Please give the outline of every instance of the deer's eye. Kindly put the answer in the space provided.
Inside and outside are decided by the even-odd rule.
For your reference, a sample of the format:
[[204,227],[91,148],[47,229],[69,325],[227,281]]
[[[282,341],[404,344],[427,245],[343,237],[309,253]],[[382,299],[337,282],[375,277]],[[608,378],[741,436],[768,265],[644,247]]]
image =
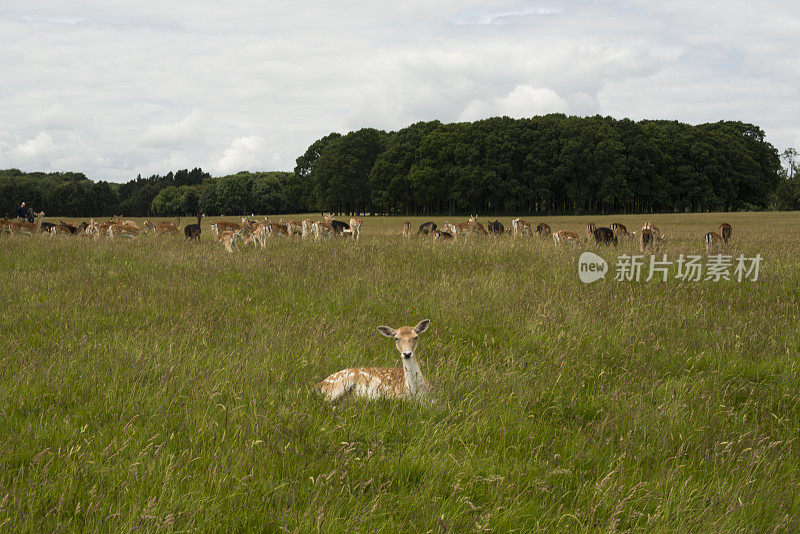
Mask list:
[[418,337],[419,336],[415,336],[413,339],[413,341],[416,341]]

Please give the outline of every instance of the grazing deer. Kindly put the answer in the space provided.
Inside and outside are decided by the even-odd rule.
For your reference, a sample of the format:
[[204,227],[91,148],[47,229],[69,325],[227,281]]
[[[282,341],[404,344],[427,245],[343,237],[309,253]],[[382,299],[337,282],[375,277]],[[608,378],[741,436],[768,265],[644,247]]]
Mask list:
[[201,234],[201,220],[204,214],[198,214],[196,224],[190,224],[184,227],[185,240],[194,241],[198,242]]
[[287,234],[290,238],[292,235],[296,235],[303,236],[303,223],[299,221],[289,221],[285,223],[287,231]]
[[455,242],[454,235],[448,231],[435,230],[433,233],[434,241],[438,241],[440,240],[445,241],[449,241],[453,243]]
[[489,222],[487,227],[489,234],[497,236],[501,236],[505,233],[505,229],[503,224],[498,220],[493,222]]
[[225,248],[229,254],[234,252],[234,250],[238,250],[237,241],[243,239],[241,234],[243,230],[235,231],[228,230],[219,234],[216,238]]
[[163,221],[159,221],[154,227],[149,221],[145,221],[143,225],[149,224],[154,231],[157,236],[162,235],[166,233],[171,234],[178,234],[180,229],[179,225],[181,220],[180,217],[176,217],[176,222]]
[[553,233],[553,238],[556,245],[560,245],[568,243],[579,243],[582,241],[580,237],[576,232],[561,230]]
[[362,224],[362,219],[355,217],[350,219],[350,227],[352,236],[355,241],[359,241]]
[[627,237],[631,239],[635,238],[634,234],[628,231],[625,225],[618,223],[611,223],[610,227],[615,236],[619,239],[622,237]]
[[304,219],[302,222],[302,238],[309,238],[313,236],[312,227],[313,223],[311,219]]
[[512,219],[512,225],[513,237],[516,238],[521,235],[532,235],[531,224],[527,221],[523,219],[519,218]]
[[[416,236],[427,235],[433,233],[437,230],[437,226],[435,222],[430,221],[424,223],[420,225]],[[404,223],[408,225],[408,230],[409,234],[408,237],[410,237],[410,223]]]
[[719,228],[719,232],[726,246],[731,237],[732,229],[731,225],[727,223],[723,223]]
[[411,236],[411,223],[407,221],[402,224],[400,231],[399,229],[398,231],[398,235],[399,235],[406,238],[410,238]]
[[386,337],[394,339],[396,348],[401,355],[403,367],[391,368],[365,367],[344,369],[333,374],[316,384],[316,388],[328,401],[335,402],[351,392],[355,397],[365,397],[369,399],[386,398],[424,398],[430,390],[430,386],[423,376],[416,358],[417,336],[426,331],[430,323],[427,319],[419,322],[415,327],[404,326],[396,330],[387,326],[379,326],[378,331]]
[[312,224],[312,232],[314,236],[314,240],[319,241],[325,238],[331,238],[335,236],[335,231],[333,227],[329,222],[323,221],[317,221]]
[[43,215],[44,217],[44,212],[42,211],[36,214],[36,223],[24,222],[9,222],[7,226],[8,229],[12,235],[24,235],[31,236],[40,231]]
[[596,227],[593,233],[593,236],[596,244],[603,244],[607,245],[612,244],[616,246],[618,244],[618,240],[614,233],[610,228],[604,227]]
[[542,238],[549,238],[552,236],[552,232],[551,228],[548,224],[544,223],[539,223],[537,226],[536,233]]
[[118,224],[114,225],[110,225],[108,229],[108,237],[113,240],[117,236],[128,239],[134,239],[139,235],[140,231],[139,227],[134,226],[130,226],[126,224]]
[[455,239],[463,235],[465,242],[470,234],[472,233],[472,226],[468,223],[458,223],[454,224],[445,222],[445,226],[448,230],[453,235]]
[[724,246],[726,243],[723,236],[718,233],[714,232],[708,232],[705,236],[706,249],[708,253],[715,248]]
[[335,219],[331,219],[329,222],[336,234],[343,235],[348,232],[350,229],[350,225],[342,221],[339,221]]

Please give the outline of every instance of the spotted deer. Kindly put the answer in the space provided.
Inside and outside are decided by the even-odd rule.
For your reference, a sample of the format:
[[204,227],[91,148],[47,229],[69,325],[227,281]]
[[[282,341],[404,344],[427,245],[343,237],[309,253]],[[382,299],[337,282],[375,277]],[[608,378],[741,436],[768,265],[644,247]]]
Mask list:
[[471,226],[473,233],[478,233],[482,235],[488,235],[487,231],[481,223],[477,221],[478,215],[471,215],[467,223]]
[[24,222],[19,222],[11,221],[6,226],[12,235],[24,235],[31,236],[39,232],[42,224],[42,217],[45,215],[43,211],[36,214],[36,223]]
[[588,239],[593,239],[594,237],[594,233],[597,227],[596,227],[595,223],[588,223],[587,226],[587,235]]
[[344,369],[333,374],[316,384],[316,389],[324,396],[327,401],[334,402],[342,398],[349,393],[356,397],[364,397],[369,399],[388,398],[423,398],[428,394],[430,386],[423,376],[416,358],[416,350],[418,335],[426,331],[430,323],[427,319],[419,322],[415,327],[404,326],[396,330],[387,326],[379,326],[378,330],[383,336],[394,339],[396,348],[401,355],[402,367],[391,368],[365,367]]
[[560,245],[568,243],[579,243],[582,241],[579,235],[576,232],[561,230],[553,233],[553,238],[556,245]]
[[355,217],[351,218],[349,223],[352,236],[355,241],[359,241],[360,236],[360,232],[362,225],[362,219]]
[[625,225],[618,223],[611,223],[610,228],[617,239],[621,239],[622,237],[626,237],[632,239],[636,238],[634,234],[628,231]]
[[230,254],[237,250],[238,251],[237,242],[243,239],[242,234],[243,230],[234,231],[230,230],[226,230],[216,236],[216,239],[225,247],[226,251]]
[[397,234],[403,236],[401,237],[410,238],[411,236],[411,223],[407,221],[402,224],[400,231],[399,229]]
[[520,218],[516,218],[512,220],[512,229],[513,237],[515,238],[521,235],[532,235],[532,231],[530,222]]
[[319,241],[323,239],[332,238],[335,236],[335,231],[333,227],[329,222],[323,221],[317,221],[312,224],[312,231],[315,241]]
[[714,232],[708,232],[705,236],[706,249],[708,253],[715,248],[724,246],[726,243],[723,236],[718,233]]
[[551,237],[552,233],[551,227],[545,223],[539,223],[537,226],[536,233],[542,238],[547,238]]

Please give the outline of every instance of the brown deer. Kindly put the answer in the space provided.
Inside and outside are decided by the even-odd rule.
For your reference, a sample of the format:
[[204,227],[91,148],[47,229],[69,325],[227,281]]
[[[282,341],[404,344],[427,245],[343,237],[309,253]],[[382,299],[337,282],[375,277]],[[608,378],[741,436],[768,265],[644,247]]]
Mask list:
[[369,399],[386,398],[423,398],[428,394],[430,386],[423,376],[416,358],[417,336],[426,331],[430,323],[427,319],[419,322],[415,327],[404,326],[396,330],[387,326],[379,326],[378,331],[383,335],[394,340],[402,361],[402,367],[391,368],[365,367],[344,369],[333,374],[316,384],[316,388],[329,402],[335,402],[350,393],[357,397],[365,397]]

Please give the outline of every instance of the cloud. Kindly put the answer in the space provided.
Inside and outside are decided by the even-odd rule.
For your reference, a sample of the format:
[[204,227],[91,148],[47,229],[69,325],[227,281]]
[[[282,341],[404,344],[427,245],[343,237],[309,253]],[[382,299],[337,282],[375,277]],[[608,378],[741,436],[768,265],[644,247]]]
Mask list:
[[55,146],[52,136],[45,132],[39,132],[37,136],[18,145],[11,151],[23,159],[30,159],[42,156],[46,156]]
[[214,166],[219,173],[226,174],[242,170],[254,170],[262,156],[265,146],[264,140],[257,136],[248,136],[234,139],[229,148],[224,151],[224,154]]
[[95,179],[123,180],[197,165],[213,172],[235,172],[239,168],[288,171],[311,143],[330,132],[372,127],[394,131],[416,121],[458,121],[498,114],[521,116],[557,111],[581,115],[599,114],[636,118],[670,118],[692,123],[722,120],[745,120],[760,125],[779,150],[798,142],[800,71],[794,42],[800,30],[800,4],[768,0],[758,3],[735,0],[700,3],[684,0],[665,3],[573,0],[532,5],[518,0],[444,0],[435,3],[412,0],[390,4],[353,0],[344,11],[339,4],[318,1],[257,3],[233,0],[222,9],[212,2],[159,2],[144,0],[133,5],[90,2],[8,1],[0,12],[0,72],[4,72],[0,102],[0,168],[17,167],[26,170],[77,170]]
[[566,113],[570,110],[568,102],[551,89],[546,87],[532,87],[528,85],[518,85],[506,96],[489,101],[478,99],[471,101],[459,117],[459,121],[473,121],[493,116],[507,116],[513,118],[525,118],[550,113]]

